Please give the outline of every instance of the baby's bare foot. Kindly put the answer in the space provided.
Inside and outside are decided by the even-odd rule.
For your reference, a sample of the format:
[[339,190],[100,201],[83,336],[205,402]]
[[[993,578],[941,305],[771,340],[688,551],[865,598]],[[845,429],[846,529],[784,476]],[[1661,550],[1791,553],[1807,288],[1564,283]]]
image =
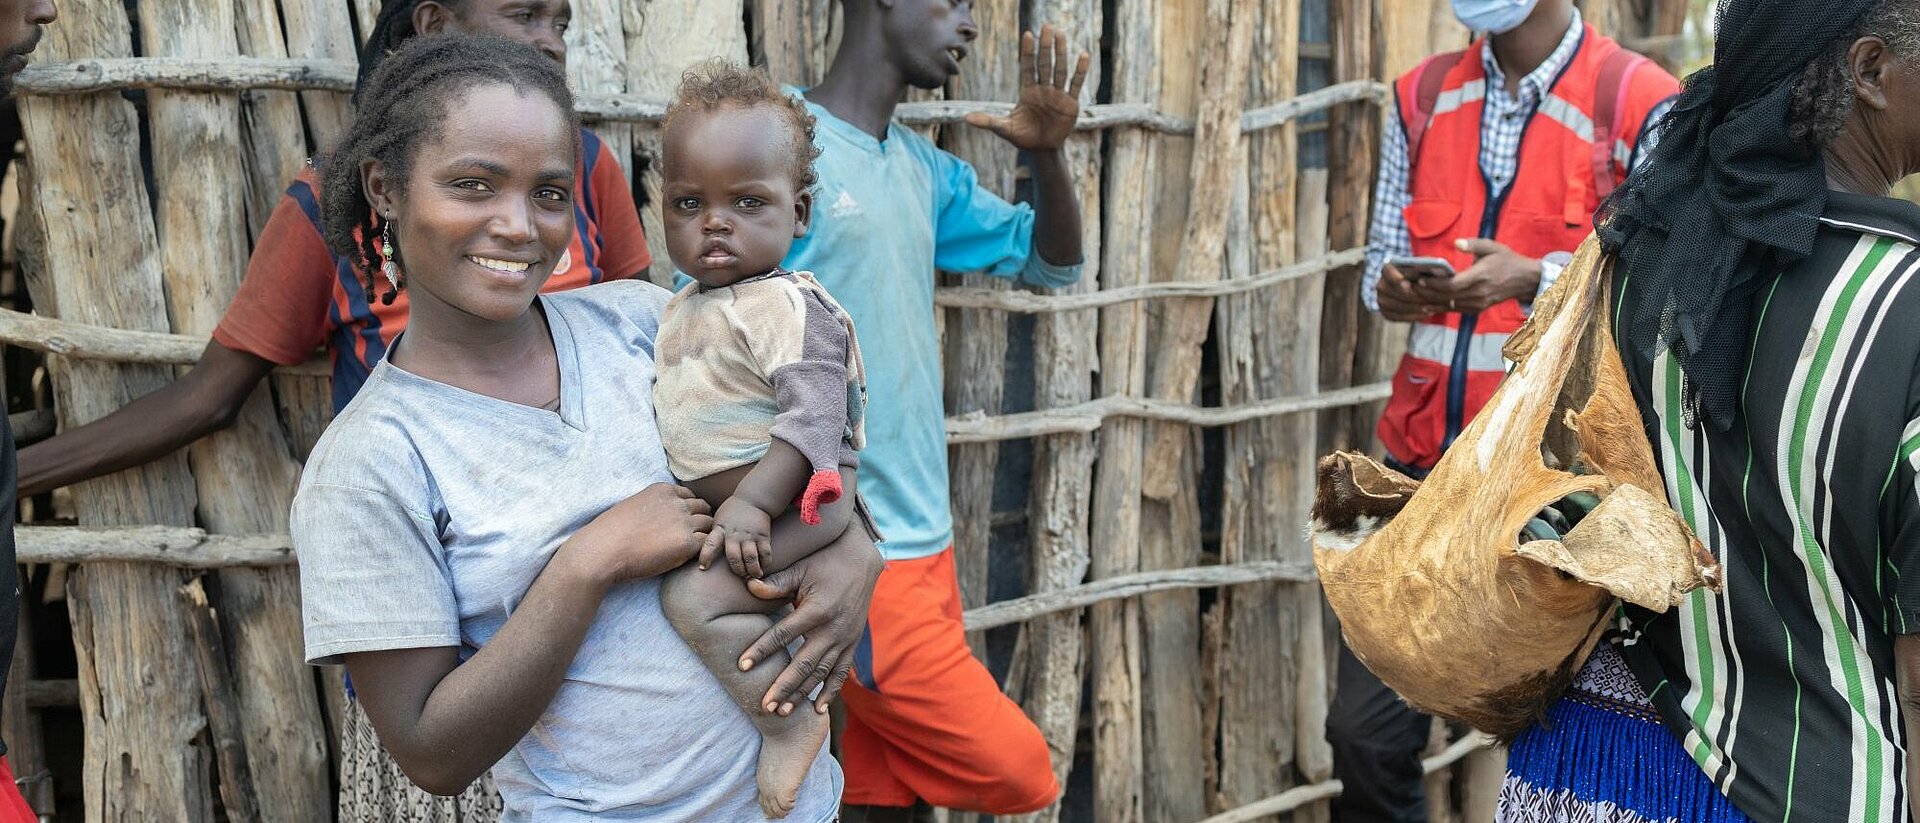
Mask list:
[[770,819],[782,819],[792,811],[797,801],[797,794],[828,735],[829,717],[814,711],[808,706],[800,706],[790,716],[764,715],[771,723],[761,722],[762,739],[757,770],[757,780],[759,800],[764,813]]

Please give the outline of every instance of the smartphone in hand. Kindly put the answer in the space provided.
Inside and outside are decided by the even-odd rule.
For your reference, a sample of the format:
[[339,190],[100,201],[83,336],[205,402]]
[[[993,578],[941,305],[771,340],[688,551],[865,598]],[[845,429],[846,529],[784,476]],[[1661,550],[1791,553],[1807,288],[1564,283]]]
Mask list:
[[1444,258],[1436,257],[1401,256],[1390,258],[1387,263],[1393,266],[1408,278],[1433,277],[1453,277],[1456,273],[1451,262]]

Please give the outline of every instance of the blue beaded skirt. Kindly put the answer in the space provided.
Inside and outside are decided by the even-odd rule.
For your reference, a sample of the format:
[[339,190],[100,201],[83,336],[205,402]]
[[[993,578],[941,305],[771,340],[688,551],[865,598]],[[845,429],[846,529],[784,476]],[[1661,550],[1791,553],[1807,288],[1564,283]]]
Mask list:
[[1553,705],[1542,723],[1522,734],[1512,745],[1495,818],[1496,823],[1752,823],[1715,786],[1662,722],[1618,652],[1604,643],[1598,647],[1566,696]]

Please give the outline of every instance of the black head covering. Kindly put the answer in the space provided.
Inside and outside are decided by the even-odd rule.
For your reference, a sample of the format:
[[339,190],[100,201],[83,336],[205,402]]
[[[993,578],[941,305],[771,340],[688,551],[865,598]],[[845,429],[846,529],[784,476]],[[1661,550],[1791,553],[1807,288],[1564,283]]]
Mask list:
[[1721,431],[1731,425],[1746,364],[1750,303],[1764,276],[1810,254],[1826,199],[1825,167],[1818,146],[1788,137],[1794,86],[1811,60],[1822,58],[1880,0],[1720,0],[1713,66],[1691,75],[1662,128],[1650,161],[1608,200],[1595,220],[1604,249],[1616,255],[1615,282],[1639,294],[1639,309],[1624,327],[1629,348],[1649,360],[1664,347],[1680,362],[1688,382],[1688,426],[1703,417]]

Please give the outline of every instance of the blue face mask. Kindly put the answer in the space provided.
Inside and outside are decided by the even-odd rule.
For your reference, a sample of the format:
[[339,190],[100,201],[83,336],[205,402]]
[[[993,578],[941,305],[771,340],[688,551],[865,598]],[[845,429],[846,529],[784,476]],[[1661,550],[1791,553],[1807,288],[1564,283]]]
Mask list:
[[1520,26],[1530,15],[1537,4],[1537,0],[1452,0],[1453,9],[1459,21],[1475,33],[1503,34]]

